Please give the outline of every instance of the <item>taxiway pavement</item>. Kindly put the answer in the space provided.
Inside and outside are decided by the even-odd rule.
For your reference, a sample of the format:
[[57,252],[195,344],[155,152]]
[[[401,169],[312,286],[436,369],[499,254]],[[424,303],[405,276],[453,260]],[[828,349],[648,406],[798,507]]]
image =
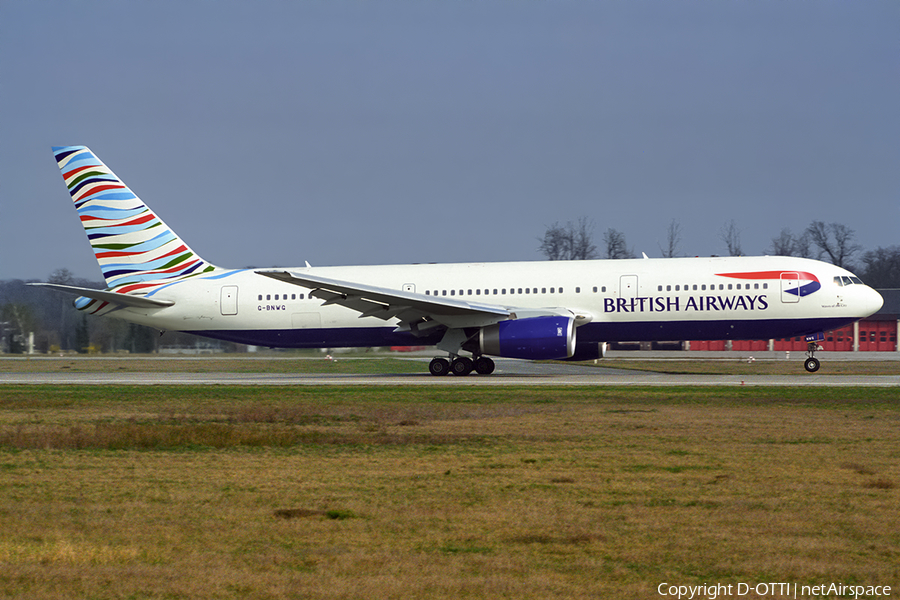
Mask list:
[[657,373],[602,367],[589,367],[565,364],[532,363],[524,361],[498,360],[495,373],[488,376],[479,375],[434,377],[427,373],[427,359],[411,359],[409,374],[320,374],[206,372],[202,373],[156,372],[78,372],[0,373],[0,384],[101,385],[269,385],[284,386],[294,385],[465,386],[794,386],[827,387],[857,386],[900,387],[900,375],[830,375],[822,373],[810,374],[802,371],[802,365],[798,364],[798,373],[790,375],[706,375]]

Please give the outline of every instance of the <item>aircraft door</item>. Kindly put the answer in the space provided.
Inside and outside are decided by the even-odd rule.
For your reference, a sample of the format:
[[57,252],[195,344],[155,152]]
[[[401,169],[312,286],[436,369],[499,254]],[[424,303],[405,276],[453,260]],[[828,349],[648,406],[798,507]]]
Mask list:
[[624,275],[620,277],[620,283],[619,296],[622,298],[636,298],[638,294],[638,275]]
[[799,273],[795,272],[787,272],[781,274],[781,299],[783,303],[797,303],[799,300],[799,290],[800,284],[799,277]]
[[221,288],[220,305],[221,314],[225,316],[238,314],[238,286],[224,286]]

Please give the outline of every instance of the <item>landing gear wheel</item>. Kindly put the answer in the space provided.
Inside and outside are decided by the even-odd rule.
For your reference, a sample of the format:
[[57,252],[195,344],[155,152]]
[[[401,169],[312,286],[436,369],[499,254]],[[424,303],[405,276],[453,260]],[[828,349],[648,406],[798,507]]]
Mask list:
[[447,375],[450,371],[450,365],[449,361],[443,358],[434,358],[429,365],[429,370],[432,375],[437,376],[443,376]]
[[804,364],[806,371],[812,373],[817,372],[820,366],[819,360],[813,356],[818,348],[818,343],[814,342],[808,342],[807,347],[807,357]]
[[470,374],[474,367],[473,361],[471,359],[464,357],[456,357],[450,365],[450,369],[455,376],[465,376]]
[[490,374],[494,371],[495,367],[494,361],[492,359],[482,356],[475,359],[474,367],[477,373],[482,375],[486,375]]

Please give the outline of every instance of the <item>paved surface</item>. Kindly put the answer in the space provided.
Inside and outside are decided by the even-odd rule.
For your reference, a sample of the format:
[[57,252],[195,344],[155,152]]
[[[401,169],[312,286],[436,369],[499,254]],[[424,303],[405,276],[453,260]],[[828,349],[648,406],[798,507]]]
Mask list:
[[[804,386],[821,387],[856,386],[900,387],[900,362],[897,375],[881,376],[836,376],[823,373],[809,374],[803,371],[801,357],[794,357],[798,372],[794,375],[686,375],[653,373],[611,368],[596,368],[564,364],[548,364],[498,359],[495,374],[488,376],[471,375],[467,377],[434,377],[427,373],[427,358],[410,358],[410,373],[379,375],[338,374],[240,373],[173,373],[169,372],[137,373],[118,372],[102,373],[0,373],[0,384],[113,385],[374,385],[471,386],[520,385],[593,386]],[[823,370],[827,370],[827,360],[837,360],[836,355],[829,355],[823,363]],[[739,358],[731,352],[727,357],[733,360]],[[860,359],[858,353],[851,358]]]

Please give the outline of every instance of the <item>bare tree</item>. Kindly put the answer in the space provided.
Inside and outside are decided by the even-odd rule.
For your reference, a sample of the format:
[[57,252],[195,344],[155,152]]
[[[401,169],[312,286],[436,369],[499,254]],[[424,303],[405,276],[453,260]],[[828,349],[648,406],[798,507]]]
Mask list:
[[603,239],[606,247],[605,259],[625,259],[634,257],[633,253],[627,246],[625,235],[613,228],[609,228],[603,235]]
[[794,238],[794,244],[793,255],[804,258],[809,258],[812,256],[810,236],[805,230],[802,234]]
[[723,225],[719,237],[726,245],[729,256],[740,256],[743,254],[741,246],[740,236],[741,230],[737,227],[736,223],[733,219]]
[[864,267],[861,274],[865,282],[872,287],[885,288],[900,288],[900,246],[895,245],[885,248],[879,248],[865,252],[862,257]]
[[678,248],[681,238],[681,226],[674,218],[668,226],[667,231],[666,245],[658,244],[663,258],[671,258],[677,256],[678,252]]
[[775,256],[793,256],[794,248],[794,237],[789,228],[783,228],[777,238],[772,238],[772,243],[771,248],[768,253]]
[[47,281],[51,283],[67,285],[71,285],[74,278],[70,270],[66,268],[58,268],[52,272]]
[[586,217],[580,217],[576,223],[569,222],[563,227],[558,222],[547,228],[539,246],[539,251],[545,255],[549,260],[584,260],[597,258],[597,247],[592,243],[594,225],[592,221]]
[[565,260],[569,259],[570,251],[570,241],[566,229],[557,222],[547,228],[539,246],[539,251],[546,256],[548,260]]
[[572,243],[571,260],[587,260],[597,258],[597,248],[592,242],[594,226],[594,222],[586,217],[580,217],[573,229],[571,223],[569,226],[572,231]]
[[807,258],[810,256],[810,239],[807,231],[796,237],[789,228],[783,228],[778,237],[772,239],[772,243],[770,247],[766,252],[771,255],[780,256],[795,256]]
[[835,266],[848,268],[852,256],[861,250],[861,246],[853,242],[856,233],[845,225],[837,223],[826,224],[821,221],[813,221],[806,230],[812,243],[819,249],[819,258],[827,257]]

